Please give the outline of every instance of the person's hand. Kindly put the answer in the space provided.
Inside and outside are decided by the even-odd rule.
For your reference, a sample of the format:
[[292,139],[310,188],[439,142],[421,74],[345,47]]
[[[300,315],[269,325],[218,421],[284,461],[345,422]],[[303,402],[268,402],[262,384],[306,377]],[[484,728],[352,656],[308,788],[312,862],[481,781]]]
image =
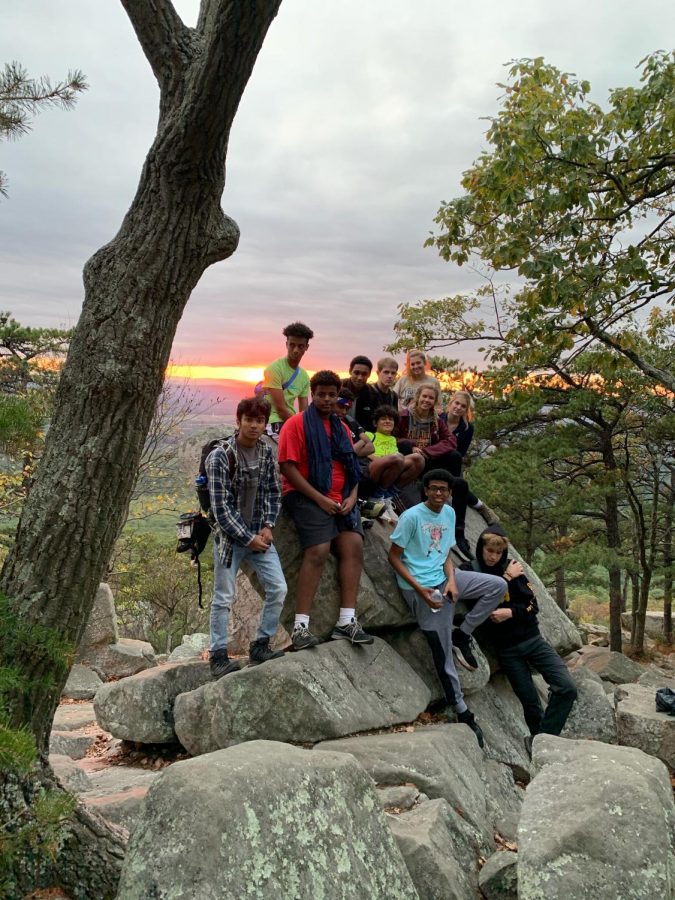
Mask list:
[[248,549],[252,550],[254,552],[266,552],[269,548],[270,544],[260,535],[262,534],[257,534],[248,545]]
[[524,569],[521,563],[515,560],[510,560],[510,561],[505,570],[504,574],[509,576],[511,578],[516,578],[523,574],[524,574]]
[[356,497],[347,497],[342,503],[339,513],[344,516],[348,515],[352,510],[356,502]]
[[327,497],[323,496],[318,503],[319,507],[325,512],[330,515],[335,515],[341,513],[341,504]]
[[260,531],[258,536],[262,537],[266,542],[269,548],[273,542],[273,532],[269,527],[265,526]]
[[417,590],[418,594],[431,609],[441,609],[443,605],[443,602],[438,602],[432,598],[434,588],[423,588],[423,587]]
[[416,454],[424,456],[423,450],[420,447],[417,446],[413,447],[411,453]]
[[508,620],[508,619],[512,618],[513,613],[512,609],[508,608],[500,608],[493,611],[489,616],[490,620],[495,623],[501,623]]
[[456,602],[458,594],[457,590],[456,585],[448,581],[445,586],[442,592],[447,599],[451,602]]

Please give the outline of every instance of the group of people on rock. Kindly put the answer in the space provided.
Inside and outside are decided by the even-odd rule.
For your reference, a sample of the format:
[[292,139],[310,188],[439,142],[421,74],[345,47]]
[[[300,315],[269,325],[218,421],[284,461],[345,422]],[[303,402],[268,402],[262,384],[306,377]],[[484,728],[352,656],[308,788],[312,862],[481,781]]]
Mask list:
[[[446,698],[458,721],[470,726],[482,747],[483,735],[464,699],[454,660],[471,671],[479,667],[473,651],[472,631],[485,622],[502,668],[522,704],[530,732],[560,733],[577,694],[563,661],[539,633],[537,601],[519,562],[508,558],[508,540],[492,512],[470,492],[460,470],[473,435],[471,396],[462,390],[454,394],[443,412],[439,383],[426,372],[426,357],[421,351],[409,351],[404,375],[397,381],[398,363],[389,356],[377,361],[377,382],[370,384],[373,364],[366,356],[354,356],[344,382],[331,370],[320,370],[310,378],[300,365],[314,332],[298,321],[285,327],[286,355],[268,366],[255,396],[239,402],[236,433],[218,444],[205,460],[214,532],[214,594],[211,609],[211,673],[217,679],[241,667],[227,652],[228,621],[239,567],[245,561],[256,573],[264,589],[264,601],[256,638],[250,646],[249,664],[255,665],[284,655],[270,647],[288,589],[274,542],[274,529],[282,504],[294,523],[303,554],[297,580],[294,624],[291,639],[294,650],[307,650],[321,643],[310,627],[311,610],[325,563],[331,551],[337,559],[341,609],[330,638],[348,640],[354,645],[374,643],[357,621],[357,599],[363,564],[364,522],[359,509],[368,496],[394,498],[399,516],[391,538],[389,559],[403,596],[427,640]],[[467,503],[478,509],[488,521],[473,555],[463,532]],[[543,710],[529,667],[539,670],[549,686],[549,704]],[[453,621],[458,600],[466,601],[469,611],[459,626]],[[450,551],[455,547],[466,562],[456,569]],[[410,494],[420,479],[422,500]]]

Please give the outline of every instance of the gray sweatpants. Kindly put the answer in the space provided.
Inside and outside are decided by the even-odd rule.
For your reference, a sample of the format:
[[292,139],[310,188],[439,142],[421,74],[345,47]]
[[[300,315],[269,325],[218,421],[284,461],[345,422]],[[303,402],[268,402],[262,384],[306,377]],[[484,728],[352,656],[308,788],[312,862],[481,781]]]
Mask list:
[[[448,702],[459,714],[467,709],[452,653],[452,632],[456,603],[446,602],[436,614],[411,588],[401,591],[430,646],[436,669]],[[471,571],[455,570],[455,578],[460,600],[475,601],[460,627],[461,631],[471,634],[475,628],[487,619],[489,615],[501,602],[507,590],[507,583],[502,577]],[[444,581],[436,587],[442,590],[446,582]]]

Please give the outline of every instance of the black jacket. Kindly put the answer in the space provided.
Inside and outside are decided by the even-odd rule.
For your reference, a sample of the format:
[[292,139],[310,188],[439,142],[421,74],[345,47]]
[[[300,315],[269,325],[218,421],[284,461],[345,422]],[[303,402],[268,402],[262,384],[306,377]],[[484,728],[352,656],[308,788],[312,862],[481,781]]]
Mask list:
[[[511,647],[540,634],[537,618],[538,608],[536,597],[524,573],[508,582],[508,589],[504,599],[498,608],[508,608],[512,610],[512,617],[500,623],[493,623],[488,619],[483,626],[485,632],[493,642],[496,650]],[[479,537],[476,546],[476,557],[473,562],[464,564],[461,568],[499,576],[503,576],[509,561],[507,548],[505,549],[499,562],[494,566],[488,566],[483,560],[483,545],[486,534],[497,534],[506,538],[505,533],[498,523],[486,528]]]

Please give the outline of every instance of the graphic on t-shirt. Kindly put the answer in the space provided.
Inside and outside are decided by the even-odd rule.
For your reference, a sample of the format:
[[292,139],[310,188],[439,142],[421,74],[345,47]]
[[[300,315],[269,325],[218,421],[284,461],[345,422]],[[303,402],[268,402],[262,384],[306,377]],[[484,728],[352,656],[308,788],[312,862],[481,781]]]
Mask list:
[[447,529],[444,525],[432,522],[427,522],[422,524],[422,531],[428,538],[430,542],[427,552],[427,557],[436,552],[441,552],[441,543],[444,535]]

